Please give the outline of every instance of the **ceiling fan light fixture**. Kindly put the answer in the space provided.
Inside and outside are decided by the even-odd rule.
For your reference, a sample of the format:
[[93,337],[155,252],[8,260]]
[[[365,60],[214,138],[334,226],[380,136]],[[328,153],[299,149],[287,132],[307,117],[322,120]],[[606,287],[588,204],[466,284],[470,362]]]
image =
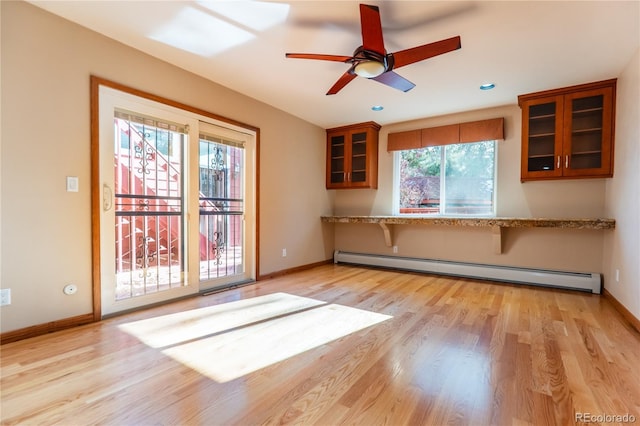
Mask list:
[[359,62],[354,68],[354,73],[361,77],[370,78],[377,77],[385,72],[386,68],[384,64],[380,62],[371,60]]

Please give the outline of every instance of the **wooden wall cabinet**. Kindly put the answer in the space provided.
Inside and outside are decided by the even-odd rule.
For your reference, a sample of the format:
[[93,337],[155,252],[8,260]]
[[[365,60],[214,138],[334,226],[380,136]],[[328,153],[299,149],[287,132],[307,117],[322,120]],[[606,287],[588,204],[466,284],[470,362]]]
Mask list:
[[576,178],[598,178],[611,177],[613,173],[613,157],[616,79],[518,96],[518,102],[522,110],[522,136],[521,181]]
[[380,125],[374,122],[367,122],[346,126],[327,129],[327,158],[326,189],[377,188],[378,150],[378,137]]

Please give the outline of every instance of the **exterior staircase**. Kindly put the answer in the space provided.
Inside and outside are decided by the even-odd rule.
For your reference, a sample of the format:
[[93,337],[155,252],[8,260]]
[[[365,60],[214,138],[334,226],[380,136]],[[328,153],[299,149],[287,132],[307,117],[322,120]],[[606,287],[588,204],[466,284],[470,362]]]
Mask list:
[[[181,239],[182,227],[180,221],[181,198],[180,173],[181,164],[161,153],[138,132],[133,127],[123,124],[123,120],[116,120],[121,130],[128,134],[130,143],[134,150],[116,148],[114,163],[118,212],[121,217],[116,223],[116,246],[119,271],[162,265],[175,265],[180,263]],[[200,260],[207,259],[207,252],[215,249],[215,243],[210,241],[201,232],[200,237]],[[217,209],[212,203],[204,201],[207,208]]]

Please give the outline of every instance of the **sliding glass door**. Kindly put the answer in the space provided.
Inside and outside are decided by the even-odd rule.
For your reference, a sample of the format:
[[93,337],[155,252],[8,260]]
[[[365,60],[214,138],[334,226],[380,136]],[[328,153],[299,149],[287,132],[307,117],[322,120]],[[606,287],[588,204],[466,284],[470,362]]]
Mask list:
[[102,197],[100,216],[100,286],[102,316],[237,283],[255,278],[254,243],[254,149],[255,135],[202,121],[201,117],[106,88],[100,88],[100,193]]

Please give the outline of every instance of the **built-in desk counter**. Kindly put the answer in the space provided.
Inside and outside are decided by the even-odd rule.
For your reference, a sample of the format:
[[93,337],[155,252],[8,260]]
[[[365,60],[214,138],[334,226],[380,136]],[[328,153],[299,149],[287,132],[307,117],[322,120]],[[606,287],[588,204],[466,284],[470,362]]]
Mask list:
[[393,225],[429,225],[467,227],[490,227],[492,231],[494,252],[498,254],[502,254],[502,242],[503,228],[550,228],[603,230],[615,228],[615,220],[606,218],[586,219],[520,218],[513,218],[503,217],[489,218],[475,217],[471,218],[459,217],[423,217],[381,216],[321,216],[322,222],[331,223],[355,223],[378,224],[383,231],[386,245],[390,247],[393,245],[392,231]]

